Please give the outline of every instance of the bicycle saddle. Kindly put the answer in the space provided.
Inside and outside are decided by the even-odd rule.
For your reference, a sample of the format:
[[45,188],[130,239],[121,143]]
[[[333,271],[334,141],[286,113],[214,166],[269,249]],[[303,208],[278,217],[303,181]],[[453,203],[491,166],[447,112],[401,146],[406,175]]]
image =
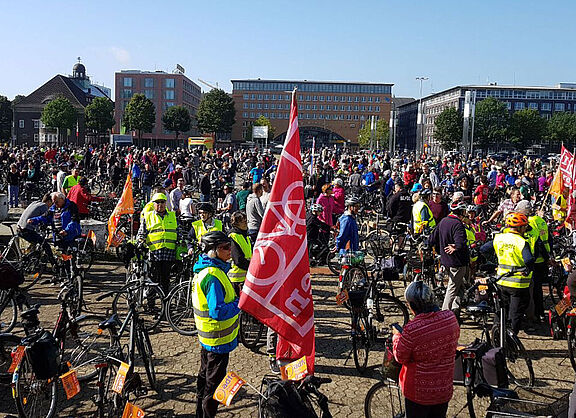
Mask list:
[[117,314],[113,314],[110,318],[104,321],[99,324],[99,329],[106,329],[119,326],[120,324],[119,318]]
[[480,304],[469,306],[465,309],[471,313],[479,313],[483,314],[492,313],[493,309],[488,305],[486,301],[483,301],[479,303]]
[[480,397],[500,398],[515,399],[519,399],[518,394],[514,390],[503,388],[496,388],[489,385],[485,383],[480,383],[475,387],[476,394]]
[[39,309],[40,305],[35,305],[35,306],[27,310],[22,312],[21,315],[22,320],[30,320],[34,319],[36,320],[38,319]]

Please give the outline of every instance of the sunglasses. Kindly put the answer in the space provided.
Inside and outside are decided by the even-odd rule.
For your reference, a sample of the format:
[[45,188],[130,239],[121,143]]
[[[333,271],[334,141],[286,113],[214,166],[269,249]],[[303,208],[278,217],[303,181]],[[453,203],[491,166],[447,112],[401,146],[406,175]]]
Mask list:
[[219,246],[218,245],[217,249],[223,250],[227,251],[225,250],[230,250],[231,248],[231,244],[224,244]]
[[160,201],[156,201],[153,203],[160,204],[166,204],[166,201],[162,200]]

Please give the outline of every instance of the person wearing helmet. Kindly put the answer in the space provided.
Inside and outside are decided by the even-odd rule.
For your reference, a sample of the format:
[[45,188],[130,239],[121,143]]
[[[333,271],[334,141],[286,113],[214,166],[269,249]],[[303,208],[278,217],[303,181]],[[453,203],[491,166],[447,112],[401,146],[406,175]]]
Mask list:
[[[501,276],[506,275],[497,282],[502,292],[502,303],[508,308],[508,316],[511,320],[513,333],[517,334],[521,327],[522,318],[528,308],[530,300],[529,288],[531,281],[533,265],[535,260],[531,251],[530,246],[524,237],[529,223],[526,215],[516,212],[510,212],[505,219],[506,226],[501,233],[495,235],[494,240],[488,242],[481,247],[481,252],[487,254],[495,253],[498,259],[497,275]],[[496,322],[500,317],[496,315]]]
[[458,322],[453,312],[439,309],[435,302],[432,290],[422,281],[416,281],[409,284],[405,292],[405,298],[414,316],[402,329],[392,328],[393,336],[393,352],[396,359],[402,366],[399,383],[405,400],[405,418],[436,417],[446,417],[447,408],[453,394],[453,380],[456,350],[460,333]]
[[[192,223],[192,227],[189,232],[188,237],[189,241],[192,242],[197,241],[199,244],[203,235],[211,231],[223,231],[223,225],[221,221],[217,219],[214,219],[214,208],[212,204],[206,202],[198,204],[197,209],[200,219]],[[191,252],[192,248],[190,248]]]
[[317,203],[311,205],[309,211],[306,216],[306,225],[308,249],[311,260],[315,260],[317,255],[321,252],[321,250],[327,247],[329,239],[330,226],[320,219],[320,215],[324,210],[323,206]]
[[449,280],[442,308],[444,310],[452,310],[459,318],[460,310],[460,301],[464,294],[465,286],[469,274],[470,256],[465,227],[463,221],[467,206],[464,202],[457,202],[450,205],[450,214],[441,220],[437,227],[432,232],[430,236],[430,243],[440,255],[440,264],[445,267]]
[[413,196],[414,204],[412,211],[412,216],[413,228],[415,235],[424,232],[425,228],[432,229],[437,225],[430,207],[428,205],[428,201],[431,195],[431,189],[424,189]]
[[202,253],[193,268],[194,276],[192,284],[192,302],[195,313],[194,317],[201,349],[200,368],[197,379],[197,400],[196,417],[213,417],[217,414],[218,402],[213,397],[215,390],[226,375],[229,355],[237,346],[238,324],[239,309],[237,296],[232,283],[227,275],[230,269],[231,247],[230,238],[221,231],[210,231],[202,235],[201,241]]
[[[152,273],[152,277],[155,282],[160,284],[166,296],[168,294],[170,285],[170,272],[176,256],[176,244],[178,240],[178,228],[176,214],[172,211],[168,211],[166,207],[167,199],[166,195],[162,193],[157,193],[152,197],[153,209],[143,214],[139,229],[137,236],[137,240],[141,242],[145,242],[149,249],[150,255]],[[148,303],[150,308],[154,305],[154,299],[149,299]]]
[[228,274],[228,276],[233,284],[238,297],[244,283],[252,255],[252,243],[247,234],[248,229],[247,224],[247,218],[245,212],[237,211],[231,215],[231,229],[229,235],[232,246],[232,266]]
[[358,226],[356,218],[360,208],[360,200],[353,196],[346,200],[345,204],[347,209],[339,219],[340,227],[338,236],[336,238],[336,249],[340,254],[344,254],[347,250],[358,251],[359,245],[359,239]]

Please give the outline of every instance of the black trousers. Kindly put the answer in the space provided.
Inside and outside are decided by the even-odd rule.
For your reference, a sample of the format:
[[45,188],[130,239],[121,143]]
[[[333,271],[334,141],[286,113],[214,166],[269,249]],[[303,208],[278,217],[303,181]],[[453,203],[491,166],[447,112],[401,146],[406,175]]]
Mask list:
[[[513,288],[505,286],[500,286],[502,293],[502,302],[507,308],[507,316],[511,321],[513,333],[517,335],[521,327],[521,321],[528,308],[530,300],[530,295],[529,288]],[[499,323],[499,314],[497,311],[496,315],[496,319],[495,323]]]
[[405,407],[406,413],[405,418],[445,418],[447,414],[448,402],[440,404],[432,405],[422,405],[405,398]]
[[152,279],[155,283],[159,283],[165,295],[168,295],[170,288],[170,274],[172,266],[175,262],[172,260],[164,261],[166,260],[159,261],[154,259],[151,263],[152,275]]
[[226,371],[229,359],[229,353],[223,354],[219,354],[207,351],[204,347],[201,350],[201,364],[197,379],[197,401],[196,418],[211,418],[216,416],[217,410],[219,403],[213,399],[214,392],[226,375]]
[[542,284],[548,280],[548,264],[544,262],[542,263],[536,263],[534,264],[532,280],[533,282],[533,287],[532,294],[534,305],[534,313],[536,317],[544,317],[543,295]]

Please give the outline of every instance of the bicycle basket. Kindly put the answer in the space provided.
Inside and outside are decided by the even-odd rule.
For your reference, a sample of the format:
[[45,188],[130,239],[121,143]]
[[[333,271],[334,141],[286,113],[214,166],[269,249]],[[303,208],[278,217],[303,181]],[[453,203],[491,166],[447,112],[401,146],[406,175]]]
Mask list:
[[27,346],[27,356],[31,364],[32,368],[38,379],[50,379],[58,374],[58,356],[59,352],[58,345],[52,334],[48,331],[45,331],[37,336],[35,336],[33,341]]
[[363,310],[365,305],[365,299],[366,291],[362,290],[352,290],[348,291],[348,297],[349,297],[348,301],[350,305],[352,310]]
[[342,256],[342,259],[341,264],[344,265],[354,266],[362,264],[364,261],[364,253],[360,251],[355,251],[357,252],[348,252]]
[[366,241],[370,249],[371,254],[375,257],[383,257],[391,252],[392,243],[390,237],[386,235],[381,236],[375,236]]
[[21,272],[17,270],[14,266],[9,263],[5,262],[0,262],[0,290],[6,290],[16,288],[24,282],[24,277]]
[[260,398],[259,407],[259,416],[264,417],[287,418],[299,417],[308,418],[314,418],[318,415],[308,409],[307,403],[302,397],[298,391],[293,381],[284,381],[274,378],[264,377],[261,388],[261,392],[265,397]]
[[381,371],[382,375],[385,379],[387,378],[392,380],[398,382],[401,369],[402,365],[396,361],[393,353],[391,344],[387,343],[385,347],[382,366]]

